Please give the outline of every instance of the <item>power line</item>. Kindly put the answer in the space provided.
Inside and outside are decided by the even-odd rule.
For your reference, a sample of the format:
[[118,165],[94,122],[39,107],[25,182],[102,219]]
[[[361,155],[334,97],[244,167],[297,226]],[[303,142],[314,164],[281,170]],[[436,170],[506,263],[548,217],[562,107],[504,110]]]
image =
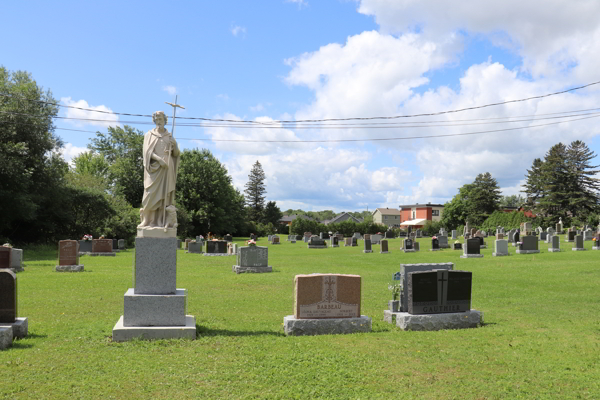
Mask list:
[[[268,123],[297,123],[318,122],[341,121],[364,120],[383,120],[418,117],[435,116],[445,114],[455,113],[501,105],[527,101],[531,100],[544,98],[583,89],[589,87],[600,84],[599,81],[552,93],[520,99],[510,100],[465,108],[428,113],[405,115],[370,117],[329,118],[323,119],[301,120],[281,120],[271,121]],[[100,113],[131,116],[146,117],[152,117],[148,114],[138,114],[106,111],[66,105],[27,98],[8,93],[0,93],[0,96],[8,97],[12,97],[24,100],[53,105],[60,107]],[[261,122],[245,120],[216,119],[197,117],[175,117],[178,119],[198,120],[216,122],[233,122],[240,123],[261,124]]]

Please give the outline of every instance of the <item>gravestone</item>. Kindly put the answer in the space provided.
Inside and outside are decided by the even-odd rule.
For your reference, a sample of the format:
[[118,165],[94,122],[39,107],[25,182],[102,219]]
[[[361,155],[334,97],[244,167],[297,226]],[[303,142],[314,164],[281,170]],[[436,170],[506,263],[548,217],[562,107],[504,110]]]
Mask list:
[[508,241],[512,243],[514,240],[514,235],[516,231],[514,230],[510,230],[508,233]]
[[591,241],[593,239],[594,235],[593,231],[591,229],[587,229],[589,230],[584,231],[584,236],[583,234],[584,241]]
[[345,238],[344,247],[348,247],[352,246],[352,238]]
[[181,239],[177,239],[177,248],[178,250],[182,249],[181,245],[182,241]]
[[438,239],[434,237],[431,241],[432,247],[430,250],[431,251],[437,251],[441,250],[439,245],[439,241]]
[[403,240],[403,249],[404,253],[409,252],[415,252],[413,239],[408,238]]
[[587,250],[584,248],[584,237],[581,235],[576,235],[574,241],[574,246],[572,249],[572,251],[583,251]]
[[361,277],[357,275],[319,274],[295,275],[295,292],[294,315],[284,316],[284,330],[286,335],[306,335],[337,334],[361,332],[371,332],[371,318],[360,315],[361,303]]
[[563,232],[563,230],[562,219],[560,219],[559,223],[556,224],[556,234],[562,234]]
[[19,272],[24,271],[22,260],[23,260],[23,250],[21,249],[17,249],[13,247],[11,253],[11,264],[10,268],[15,272]]
[[336,235],[332,235],[330,238],[330,242],[331,242],[330,246],[333,247],[339,247],[339,240],[337,236]]
[[368,239],[371,240],[371,234],[365,234],[363,237],[364,240]]
[[125,240],[123,239],[119,239],[118,242],[118,247],[120,250],[124,250],[125,248]]
[[552,243],[552,238],[554,235],[550,233],[547,233],[546,239],[545,242],[549,244]]
[[388,246],[388,240],[386,239],[382,239],[380,243],[381,248],[380,250],[380,254],[387,254],[389,253]]
[[600,234],[597,233],[594,237],[593,240],[592,246],[592,250],[599,250],[600,248]]
[[448,236],[444,235],[440,235],[439,237],[438,235],[439,248],[441,249],[450,247],[448,241]]
[[548,235],[547,232],[543,232],[543,231],[539,233],[539,239],[540,241],[544,241],[546,240]]
[[400,284],[402,288],[399,298],[400,302],[399,312],[408,312],[408,275],[413,272],[421,271],[444,270],[453,270],[454,264],[452,263],[420,263],[418,264],[401,264],[399,274],[400,272]]
[[198,254],[202,254],[203,252],[203,247],[201,242],[195,241],[193,241],[188,243],[188,249],[186,253]]
[[[307,239],[309,239],[312,235],[312,233],[310,232],[304,232],[304,237]],[[306,240],[305,240],[306,243],[308,241]]]
[[526,254],[539,253],[538,244],[538,240],[536,236],[530,235],[526,235],[521,238],[520,243],[516,251],[517,254]]
[[92,239],[92,253],[89,255],[96,256],[115,256],[115,253],[113,251],[113,243],[112,239]]
[[0,246],[0,269],[4,269],[5,268],[7,269],[11,268],[12,262],[12,249],[9,247]]
[[365,239],[364,242],[364,248],[363,253],[372,253],[371,239]]
[[189,243],[193,240],[191,239],[185,239],[185,243],[184,247],[186,251],[188,248]]
[[252,245],[245,247],[240,247],[237,252],[237,265],[233,266],[232,270],[238,274],[243,273],[263,273],[272,272],[272,267],[268,265],[268,248],[254,245]]
[[568,231],[567,234],[567,240],[566,238],[565,242],[574,242],[576,234],[576,232],[574,231]]
[[351,240],[351,246],[354,247],[358,246],[358,239],[356,237],[352,237]]
[[478,237],[480,241],[480,248],[482,249],[486,249],[487,247],[487,246],[484,240],[483,236],[478,236]]
[[118,243],[118,239],[112,239],[112,251],[117,251],[119,250]]
[[549,226],[546,230],[547,233],[553,235],[555,234],[555,232],[554,228],[550,227]]
[[207,240],[206,243],[206,248],[205,253],[202,254],[205,256],[227,256],[227,242],[223,240]]
[[520,232],[518,231],[516,232],[515,232],[513,236],[513,240],[512,245],[515,247],[517,247],[520,240]]
[[279,236],[275,235],[271,237],[271,243],[272,245],[276,245],[281,244],[280,241],[280,240]]
[[79,252],[82,253],[91,253],[92,251],[92,241],[90,240],[79,240]]
[[308,242],[307,248],[312,249],[323,249],[327,247],[326,244],[325,240],[315,235],[313,235]]
[[483,254],[480,254],[480,238],[468,238],[463,246],[463,254],[459,258],[479,258],[483,257]]
[[233,238],[231,234],[228,234],[224,236],[224,240],[228,242],[232,242],[233,240]]
[[413,248],[416,252],[420,251],[420,243],[418,241],[414,241],[413,244]]
[[417,229],[415,234],[416,236],[416,238],[421,238],[422,236],[422,231],[419,229]]
[[60,240],[58,247],[59,247],[58,252],[59,252],[58,263],[55,268],[55,271],[60,272],[80,272],[84,270],[84,265],[79,264],[79,242],[76,240]]
[[379,244],[382,238],[383,238],[382,235],[377,234],[373,234],[370,239],[372,244]]
[[10,343],[7,339],[5,345],[12,345],[12,338],[23,338],[27,336],[28,332],[28,318],[18,317],[18,294],[17,275],[11,269],[0,269],[0,329],[10,329],[11,333],[5,332],[3,334],[11,336]]
[[472,273],[467,271],[441,270],[434,270],[432,271],[412,272],[408,274],[408,313],[414,315],[465,312],[470,311],[472,279]]
[[499,240],[505,239],[504,238],[504,234],[502,233],[497,233],[496,235],[496,239]]
[[457,232],[456,230],[452,230],[451,233],[452,236],[451,237],[452,240],[456,240],[457,238]]
[[509,255],[508,248],[508,241],[503,239],[497,239],[499,240],[495,240],[495,252],[492,253],[492,256],[507,256]]
[[550,237],[552,238],[552,239],[550,248],[548,248],[548,252],[560,252],[560,239],[558,235],[554,235]]
[[355,232],[352,237],[353,238],[358,239],[356,240],[361,239],[362,239],[362,237],[360,233],[359,232]]
[[394,233],[393,231],[386,231],[385,234],[385,239],[393,239],[395,238]]
[[453,249],[456,250],[462,250],[462,245],[459,241],[459,243],[454,243],[453,245]]

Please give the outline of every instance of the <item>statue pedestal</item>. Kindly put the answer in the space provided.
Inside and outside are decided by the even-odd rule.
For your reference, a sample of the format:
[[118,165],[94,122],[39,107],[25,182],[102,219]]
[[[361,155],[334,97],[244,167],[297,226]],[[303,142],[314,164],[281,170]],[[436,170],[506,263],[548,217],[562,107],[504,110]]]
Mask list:
[[175,238],[177,234],[177,228],[167,228],[167,229],[159,227],[145,227],[141,228],[137,227],[137,237],[140,238]]

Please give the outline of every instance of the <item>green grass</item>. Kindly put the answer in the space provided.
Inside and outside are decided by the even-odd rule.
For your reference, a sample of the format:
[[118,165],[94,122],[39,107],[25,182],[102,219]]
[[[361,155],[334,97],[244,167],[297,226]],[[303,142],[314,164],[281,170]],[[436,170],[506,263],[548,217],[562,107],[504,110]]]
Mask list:
[[[562,253],[547,253],[547,244],[540,242],[541,254],[517,256],[509,245],[510,257],[492,257],[493,238],[487,238],[488,248],[483,259],[459,259],[460,251],[429,252],[430,239],[421,239],[421,252],[405,254],[399,250],[401,240],[390,240],[390,254],[379,254],[379,246],[373,246],[374,253],[363,255],[361,246],[308,250],[305,243],[269,245],[269,264],[273,266],[273,274],[233,274],[234,257],[205,257],[178,251],[178,287],[188,289],[188,314],[196,315],[198,340],[111,342],[111,330],[123,311],[123,295],[132,284],[132,251],[121,252],[115,257],[82,257],[84,273],[53,273],[56,262],[55,248],[24,249],[25,272],[19,273],[19,315],[29,318],[29,336],[0,353],[0,398],[35,399],[57,398],[180,399],[190,398],[373,399],[600,399],[600,251],[572,252],[561,237]],[[454,262],[456,269],[473,271],[472,307],[485,313],[485,326],[477,329],[431,332],[404,332],[382,321],[390,294],[386,287],[401,263]],[[283,316],[293,313],[294,275],[314,272],[356,274],[362,275],[362,313],[373,318],[373,332],[368,334],[284,337],[282,327]]]

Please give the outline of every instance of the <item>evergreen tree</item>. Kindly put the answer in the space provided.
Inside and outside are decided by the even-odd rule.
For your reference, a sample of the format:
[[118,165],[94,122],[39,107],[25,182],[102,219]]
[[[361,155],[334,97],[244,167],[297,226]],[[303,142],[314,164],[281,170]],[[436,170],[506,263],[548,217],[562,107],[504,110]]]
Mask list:
[[526,182],[522,191],[526,196],[526,203],[525,205],[527,209],[534,209],[536,201],[544,196],[545,185],[542,172],[543,162],[540,158],[536,158],[533,162],[531,169],[527,169]]
[[597,209],[598,203],[598,196],[597,194],[600,189],[600,184],[594,176],[600,171],[596,170],[597,165],[590,165],[590,161],[597,155],[587,147],[584,142],[578,140],[572,142],[566,150],[567,156],[566,162],[570,177],[569,182],[569,209],[573,216],[586,216]]
[[264,213],[264,219],[263,223],[266,224],[270,223],[277,227],[279,222],[283,215],[281,211],[277,206],[275,201],[269,201],[266,205]]
[[260,222],[263,218],[263,214],[265,206],[265,196],[266,190],[264,182],[265,178],[265,174],[259,161],[257,160],[253,166],[249,175],[249,181],[246,183],[244,192],[245,194],[246,204],[248,207],[248,216],[251,221]]
[[535,212],[547,217],[551,217],[551,221],[558,220],[559,217],[566,218],[569,210],[570,196],[570,182],[571,177],[566,160],[567,158],[567,147],[561,143],[558,143],[550,148],[545,157],[544,161],[541,165],[540,170],[539,184],[541,189],[536,202],[532,208]]
[[500,200],[502,196],[497,182],[488,171],[477,176],[471,187],[469,200],[470,222],[472,221],[476,226],[480,226],[493,212],[499,209]]

